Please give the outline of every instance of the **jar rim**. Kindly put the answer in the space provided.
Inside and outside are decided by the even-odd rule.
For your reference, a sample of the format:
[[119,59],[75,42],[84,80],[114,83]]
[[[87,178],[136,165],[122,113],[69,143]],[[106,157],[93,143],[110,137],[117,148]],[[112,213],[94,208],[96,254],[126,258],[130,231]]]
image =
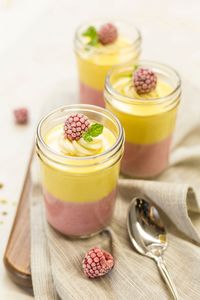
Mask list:
[[[76,41],[82,46],[87,47],[88,50],[93,49],[91,50],[95,50],[98,53],[105,53],[109,50],[105,47],[100,49],[91,45],[84,44],[80,36],[80,32],[82,28],[88,24],[88,25],[96,22],[102,22],[102,24],[107,23],[112,21],[108,19],[94,19],[89,21],[83,22],[79,25],[75,32],[75,36],[74,41],[75,43]],[[137,49],[137,45],[141,43],[142,39],[142,36],[140,31],[137,26],[136,26],[130,22],[125,21],[118,19],[114,19],[113,18],[112,23],[116,23],[118,22],[125,25],[129,26],[134,29],[136,37],[133,39],[129,45],[126,45],[119,47],[120,50],[125,52],[132,51],[133,47],[136,47]]]
[[[36,140],[36,144],[38,140],[43,148],[49,153],[53,155],[58,159],[67,160],[72,162],[79,161],[87,161],[94,160],[96,159],[106,157],[111,152],[113,156],[120,148],[121,150],[121,145],[123,145],[124,139],[124,133],[123,128],[120,122],[116,116],[111,112],[108,110],[94,105],[86,104],[68,104],[70,105],[65,105],[58,108],[50,112],[42,118],[38,124],[36,132],[37,135]],[[105,115],[113,121],[118,129],[119,133],[118,137],[117,137],[115,142],[112,146],[102,153],[89,156],[78,157],[74,156],[67,155],[61,154],[58,153],[46,144],[41,134],[42,125],[43,125],[45,121],[47,121],[50,117],[59,112],[61,112],[67,110],[71,110],[69,109],[74,109],[87,110],[96,112],[98,110],[99,113]],[[55,160],[55,161],[60,163],[60,161],[59,160]],[[39,149],[42,151],[41,147],[39,145]],[[67,163],[64,162],[65,166]],[[48,154],[47,157],[49,158]]]
[[[176,80],[176,85],[171,92],[166,95],[161,97],[157,97],[148,99],[148,100],[151,104],[155,104],[162,103],[166,101],[179,91],[181,87],[181,78],[178,72],[172,67],[166,64],[161,63],[156,61],[146,60],[140,60],[137,64],[137,66],[145,67],[149,67],[150,66],[153,70],[156,69],[161,71],[164,70],[171,73],[175,76]],[[118,101],[129,103],[141,104],[146,103],[147,99],[145,98],[139,97],[141,98],[131,97],[126,95],[122,95],[121,93],[114,89],[112,85],[111,84],[111,76],[117,72],[122,72],[128,70],[133,70],[134,66],[126,65],[128,64],[114,67],[108,72],[108,73],[106,77],[105,84],[105,91],[109,93],[111,95],[115,97],[124,98],[123,100],[119,99],[115,99]]]

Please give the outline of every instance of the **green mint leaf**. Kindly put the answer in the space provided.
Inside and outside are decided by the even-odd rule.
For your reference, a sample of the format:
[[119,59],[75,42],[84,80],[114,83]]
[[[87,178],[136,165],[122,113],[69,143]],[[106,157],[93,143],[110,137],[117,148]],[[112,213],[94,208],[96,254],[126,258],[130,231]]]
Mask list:
[[97,45],[99,41],[98,34],[95,27],[91,26],[90,25],[82,35],[87,37],[90,38],[90,42],[89,40],[88,45],[95,46]]
[[92,125],[88,130],[89,135],[93,137],[96,137],[100,135],[103,131],[103,125],[101,124],[96,123]]
[[99,136],[103,131],[103,125],[101,124],[96,123],[94,124],[90,127],[89,128],[85,134],[83,135],[83,139],[88,142],[90,142],[94,139],[91,138]]
[[133,68],[133,72],[132,72],[129,74],[127,74],[127,78],[128,77],[132,78],[134,73],[138,68],[139,66],[138,65],[134,65]]
[[91,142],[93,140],[91,136],[86,132],[83,136],[83,139],[88,142]]
[[88,45],[95,46],[98,44],[98,37],[95,37],[92,39],[91,40],[88,44]]
[[87,31],[83,32],[83,36],[86,36],[92,38],[97,35],[97,32],[95,27],[94,26],[90,26],[85,30]]

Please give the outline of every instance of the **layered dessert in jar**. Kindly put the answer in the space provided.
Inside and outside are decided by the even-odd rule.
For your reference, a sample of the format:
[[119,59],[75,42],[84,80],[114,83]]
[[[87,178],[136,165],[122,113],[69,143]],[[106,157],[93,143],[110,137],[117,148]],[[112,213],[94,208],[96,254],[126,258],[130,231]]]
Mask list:
[[142,61],[136,66],[131,65],[123,66],[113,69],[108,75],[106,79],[105,92],[106,107],[118,117],[124,127],[126,139],[125,146],[125,151],[121,166],[122,173],[132,177],[141,178],[146,178],[153,177],[161,173],[168,165],[168,161],[173,133],[175,126],[177,110],[180,101],[181,91],[181,81],[179,76],[175,70],[165,65],[153,62],[146,61]]
[[117,183],[121,157],[123,153],[124,135],[120,123],[114,115],[105,109],[89,105],[70,105],[55,110],[40,121],[37,131],[36,148],[40,162],[41,168],[43,192],[44,196],[47,220],[57,230],[66,235],[76,237],[84,237],[98,232],[108,225],[112,217],[116,196]]
[[141,51],[141,36],[139,31],[133,25],[118,21],[114,22],[100,21],[91,22],[91,23],[84,24],[77,29],[75,36],[74,44],[77,61],[80,90],[80,103],[87,103],[97,105],[104,107],[104,102],[103,93],[105,78],[108,71],[114,66],[130,62],[131,63],[137,62]]

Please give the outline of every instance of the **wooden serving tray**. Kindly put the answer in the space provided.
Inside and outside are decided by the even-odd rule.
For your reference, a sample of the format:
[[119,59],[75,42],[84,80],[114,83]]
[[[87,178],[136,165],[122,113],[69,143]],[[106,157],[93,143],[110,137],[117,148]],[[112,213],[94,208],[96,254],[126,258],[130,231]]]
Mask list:
[[[30,262],[30,211],[29,207],[31,187],[31,168],[34,158],[35,150],[34,148],[31,154],[29,162],[22,191],[19,202],[16,214],[11,231],[4,256],[4,262],[5,266],[14,282],[24,288],[29,292],[33,293],[32,286]],[[59,97],[56,93],[56,98],[53,96],[45,103],[42,111],[41,116],[43,116],[54,109],[62,106],[68,104],[68,99],[70,99],[72,103],[79,103],[78,97],[79,96],[70,91],[66,92],[65,88],[61,87]],[[72,80],[69,86],[74,87],[72,90],[75,90],[74,81]]]
[[30,263],[30,220],[29,199],[31,183],[31,174],[30,170],[34,152],[34,150],[31,155],[27,170],[23,187],[12,228],[4,256],[4,262],[5,266],[14,282],[32,292],[32,285]]

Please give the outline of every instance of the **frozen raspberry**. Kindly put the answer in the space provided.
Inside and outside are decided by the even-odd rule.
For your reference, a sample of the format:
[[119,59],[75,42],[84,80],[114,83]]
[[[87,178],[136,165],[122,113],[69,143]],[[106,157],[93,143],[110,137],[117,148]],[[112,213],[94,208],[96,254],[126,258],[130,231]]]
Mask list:
[[87,131],[90,124],[90,123],[87,116],[84,115],[79,113],[76,113],[71,115],[65,120],[64,129],[64,137],[70,140],[70,141],[75,140],[79,140],[81,137],[83,133]]
[[143,94],[148,93],[152,91],[156,88],[157,82],[157,77],[155,73],[152,70],[144,68],[140,68],[134,73],[133,80],[134,85],[135,89],[138,94]]
[[118,32],[116,26],[110,23],[106,23],[108,24],[104,24],[100,29],[98,33],[99,39],[100,42],[104,45],[110,44],[114,42],[117,38],[118,36]]
[[17,108],[19,109],[15,109],[14,112],[15,120],[17,124],[26,124],[28,121],[28,110],[25,108]]
[[95,248],[92,248],[87,252],[83,261],[83,267],[85,275],[90,278],[94,278],[102,276],[109,272],[113,267],[114,265],[114,260],[111,254],[97,247],[93,247]]

